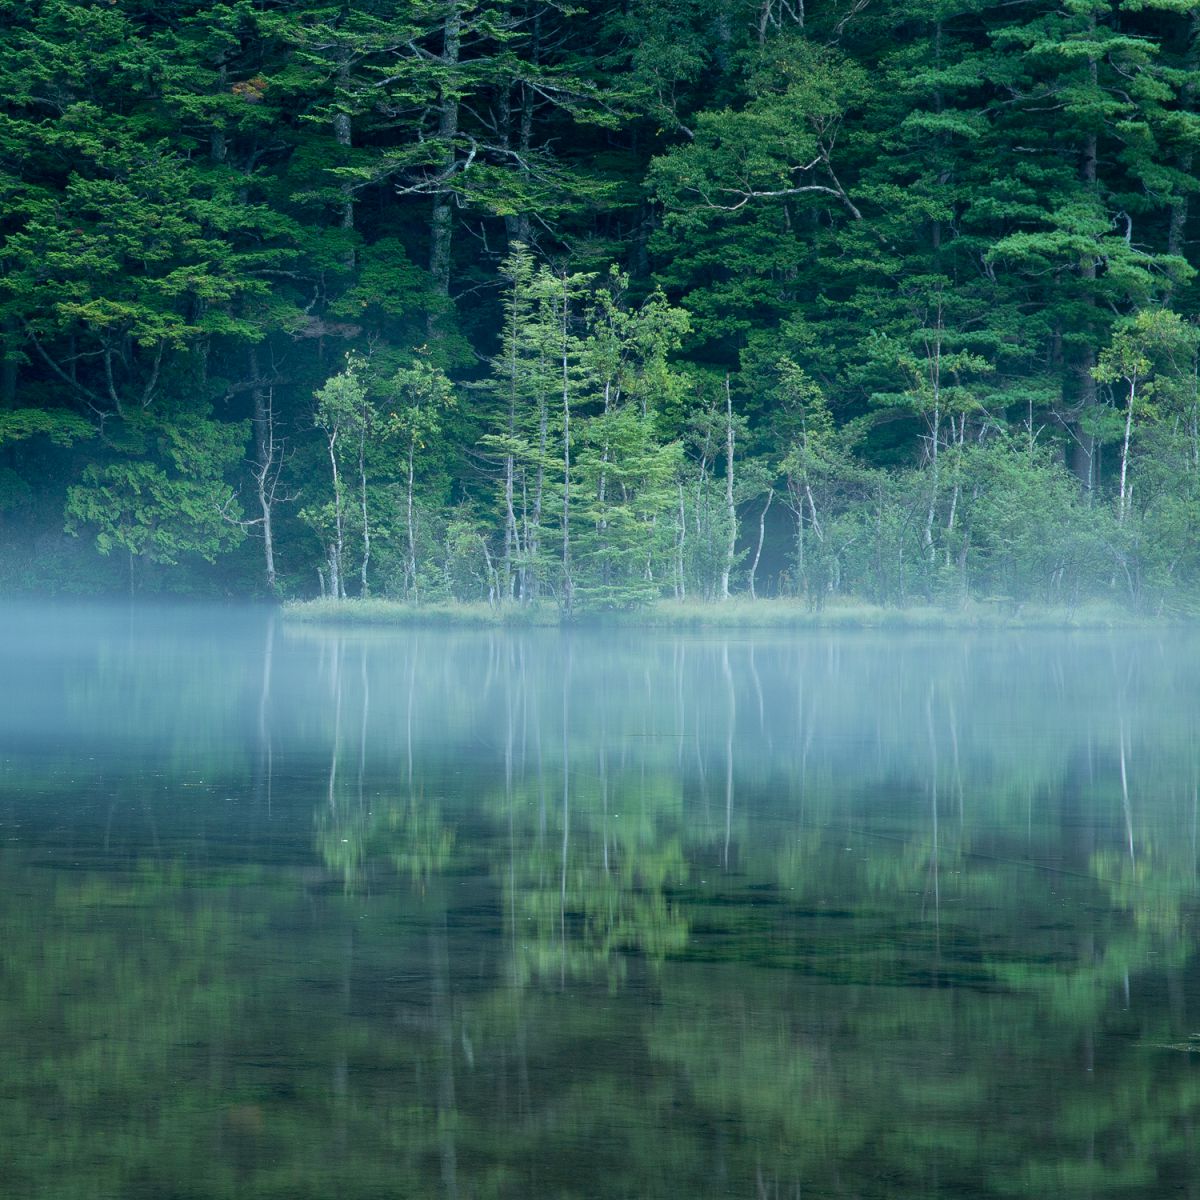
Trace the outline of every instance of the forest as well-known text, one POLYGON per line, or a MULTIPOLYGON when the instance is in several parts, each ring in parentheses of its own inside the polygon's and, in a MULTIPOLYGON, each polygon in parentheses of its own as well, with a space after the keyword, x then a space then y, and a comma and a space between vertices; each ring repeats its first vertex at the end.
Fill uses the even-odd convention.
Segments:
POLYGON ((1200 605, 1200 253, 1196 217, 1200 4, 1194 0, 360 0, 0 0, 0 593, 464 601, 584 612, 740 596, 951 605, 973 598, 1067 606, 1102 598, 1143 614, 1192 614, 1200 605))

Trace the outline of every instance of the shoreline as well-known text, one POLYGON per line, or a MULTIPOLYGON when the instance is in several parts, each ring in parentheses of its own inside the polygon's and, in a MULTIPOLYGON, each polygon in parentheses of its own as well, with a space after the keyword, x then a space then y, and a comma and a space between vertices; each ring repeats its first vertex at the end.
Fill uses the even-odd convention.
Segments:
POLYGON ((557 606, 443 602, 413 604, 401 601, 353 598, 342 601, 323 599, 286 602, 281 609, 285 621, 299 624, 362 627, 504 628, 509 629, 610 628, 656 630, 760 629, 785 631, 834 630, 938 631, 943 630, 1154 630, 1195 627, 1195 618, 1183 616, 1142 616, 1105 602, 1090 602, 1072 608, 974 600, 953 608, 928 605, 890 607, 855 601, 831 602, 817 611, 801 601, 777 599, 733 599, 722 602, 684 602, 664 600, 641 610, 580 613, 566 619, 557 606))

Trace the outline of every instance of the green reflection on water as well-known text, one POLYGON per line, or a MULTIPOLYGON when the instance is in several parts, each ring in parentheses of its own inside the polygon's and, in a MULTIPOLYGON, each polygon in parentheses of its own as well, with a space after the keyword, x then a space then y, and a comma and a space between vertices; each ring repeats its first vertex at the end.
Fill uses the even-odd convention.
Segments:
POLYGON ((1200 1075, 1196 940, 1198 645, 1141 639, 964 638, 646 639, 501 635, 288 636, 262 618, 225 628, 121 627, 97 619, 64 652, 30 636, 7 656, 18 683, 0 711, 0 963, 0 1154, 7 1195, 38 1197, 714 1196, 991 1197, 1196 1195, 1200 1075))

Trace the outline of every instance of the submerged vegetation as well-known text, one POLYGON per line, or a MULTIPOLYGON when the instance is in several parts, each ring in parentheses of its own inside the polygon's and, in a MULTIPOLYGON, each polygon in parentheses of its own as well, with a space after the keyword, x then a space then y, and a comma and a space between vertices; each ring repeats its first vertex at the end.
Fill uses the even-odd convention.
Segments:
POLYGON ((1194 206, 1200 9, 1177 0, 992 3, 631 0, 624 5, 456 0, 170 0, 0 2, 0 178, 6 199, 0 225, 0 588, 7 592, 150 592, 394 600, 450 621, 448 605, 489 606, 489 621, 634 610, 681 622, 693 601, 786 598, 817 623, 845 619, 838 604, 1077 611, 1092 601, 1154 616, 1191 616, 1200 584, 1200 346, 1194 206))

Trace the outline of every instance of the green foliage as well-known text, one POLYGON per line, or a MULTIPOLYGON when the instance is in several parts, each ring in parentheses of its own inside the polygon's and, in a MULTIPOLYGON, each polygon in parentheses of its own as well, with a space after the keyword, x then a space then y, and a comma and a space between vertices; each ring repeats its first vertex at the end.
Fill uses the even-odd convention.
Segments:
POLYGON ((32 408, 23 408, 7 411, 0 411, 0 446, 43 435, 56 446, 67 447, 79 440, 94 436, 94 428, 82 417, 68 410, 49 411, 32 408))
MULTIPOLYGON (((925 0, 809 9, 788 0, 634 0, 624 5, 302 0, 174 0, 168 5, 52 0, 6 7, 0 62, 0 440, 4 552, 29 563, 68 528, 97 530, 94 547, 158 562, 179 589, 210 587, 213 558, 229 590, 246 589, 241 532, 270 533, 283 594, 370 592, 373 585, 409 600, 454 595, 588 608, 721 595, 755 563, 765 592, 799 595, 815 608, 849 592, 883 603, 1050 594, 1187 610, 1200 583, 1189 527, 1197 471, 1196 218, 1200 28, 1186 0, 989 6, 925 0), (241 462, 177 462, 166 443, 201 412, 246 450, 241 462)), ((88 590, 83 556, 60 583, 88 590)), ((98 588, 113 575, 93 559, 98 588)))
POLYGON ((133 560, 171 567, 190 555, 210 562, 239 543, 244 533, 236 519, 241 513, 229 496, 225 478, 239 462, 249 432, 247 426, 215 421, 209 415, 177 414, 167 423, 145 420, 131 422, 127 433, 145 457, 86 466, 81 482, 68 488, 66 505, 67 531, 78 535, 85 529, 95 530, 95 545, 103 556, 118 550, 129 556, 130 586, 134 587, 133 560))

